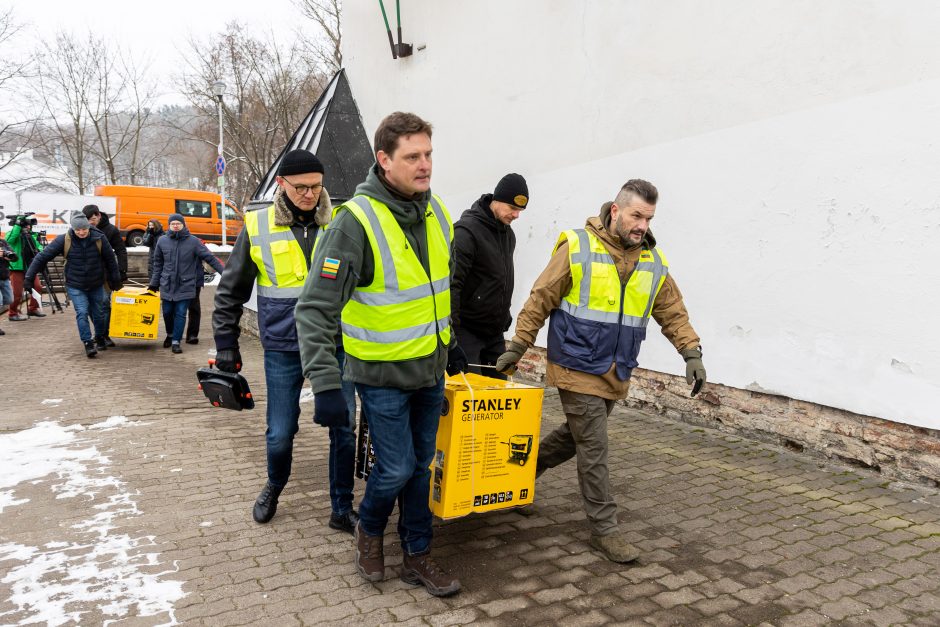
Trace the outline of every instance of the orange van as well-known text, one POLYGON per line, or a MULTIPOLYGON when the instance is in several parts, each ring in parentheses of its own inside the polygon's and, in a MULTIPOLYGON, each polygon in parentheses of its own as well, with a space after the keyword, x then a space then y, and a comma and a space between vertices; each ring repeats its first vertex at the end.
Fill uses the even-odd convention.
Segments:
MULTIPOLYGON (((184 216, 188 229, 193 235, 210 243, 222 243, 222 223, 219 211, 221 197, 217 193, 201 191, 120 185, 102 185, 95 188, 95 196, 115 197, 116 201, 116 225, 129 247, 142 245, 142 238, 150 218, 159 220, 165 231, 168 227, 168 219, 171 214, 178 213, 184 216)), ((238 234, 243 227, 243 217, 234 204, 226 200, 226 217, 227 244, 233 245, 238 234)))

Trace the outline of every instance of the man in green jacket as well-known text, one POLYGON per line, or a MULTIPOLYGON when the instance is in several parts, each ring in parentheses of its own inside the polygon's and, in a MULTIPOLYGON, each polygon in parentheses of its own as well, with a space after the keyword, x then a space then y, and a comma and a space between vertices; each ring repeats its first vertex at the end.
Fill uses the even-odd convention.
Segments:
POLYGON ((449 325, 452 223, 442 201, 431 193, 431 125, 412 113, 395 112, 384 119, 375 133, 376 162, 352 199, 335 210, 333 220, 318 243, 310 273, 300 295, 295 312, 304 375, 312 382, 316 415, 327 417, 345 412, 340 378, 355 382, 369 426, 376 460, 360 505, 360 520, 356 530, 356 569, 364 579, 375 582, 384 578, 383 533, 397 501, 400 515, 398 529, 404 554, 401 579, 413 585, 423 584, 432 595, 445 596, 458 592, 461 584, 431 559, 432 517, 429 506, 430 465, 436 446, 436 435, 443 398, 444 374, 466 369, 466 358, 452 339, 449 325), (347 355, 343 374, 336 361, 334 336, 342 313, 343 344, 347 355))
MULTIPOLYGON (((31 232, 35 219, 27 216, 16 216, 14 224, 6 236, 6 240, 16 257, 17 261, 10 261, 10 278, 13 295, 13 299, 9 309, 9 320, 14 321, 24 321, 31 317, 45 317, 40 308, 40 303, 30 294, 28 298, 27 315, 21 315, 20 310, 23 294, 27 287, 24 283, 25 272, 36 253, 41 248, 37 233, 31 232), (25 245, 24 239, 31 239, 32 245, 25 245)), ((42 287, 37 276, 29 288, 41 293, 42 287)))

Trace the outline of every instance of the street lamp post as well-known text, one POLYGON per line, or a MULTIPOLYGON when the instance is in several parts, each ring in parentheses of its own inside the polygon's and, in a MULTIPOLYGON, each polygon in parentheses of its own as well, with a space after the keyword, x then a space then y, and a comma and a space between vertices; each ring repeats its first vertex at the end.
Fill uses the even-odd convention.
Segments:
MULTIPOLYGON (((223 154, 223 98, 225 87, 224 82, 220 80, 215 82, 212 87, 214 96, 216 97, 218 103, 219 131, 218 156, 224 159, 223 154)), ((222 245, 227 246, 226 206, 224 169, 219 175, 218 183, 220 189, 221 203, 220 208, 222 235, 222 245)))

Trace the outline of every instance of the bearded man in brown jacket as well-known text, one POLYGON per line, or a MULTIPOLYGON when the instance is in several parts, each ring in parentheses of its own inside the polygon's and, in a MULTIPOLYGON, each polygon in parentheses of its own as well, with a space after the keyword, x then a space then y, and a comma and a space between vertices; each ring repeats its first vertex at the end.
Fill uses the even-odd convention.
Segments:
POLYGON ((617 506, 611 494, 608 466, 607 420, 616 400, 627 397, 630 380, 650 316, 659 324, 664 335, 687 361, 687 381, 694 384, 692 396, 699 392, 706 379, 699 338, 692 327, 678 287, 669 270, 668 262, 649 230, 659 191, 648 181, 633 179, 624 184, 613 202, 604 203, 599 216, 589 218, 584 229, 566 231, 560 236, 551 260, 536 282, 517 320, 516 331, 508 350, 497 360, 496 369, 510 373, 537 336, 546 319, 550 317, 547 376, 549 385, 557 386, 567 422, 541 440, 537 463, 537 475, 576 456, 585 512, 591 529, 590 544, 614 562, 631 562, 639 556, 639 550, 627 542, 618 529, 617 506))

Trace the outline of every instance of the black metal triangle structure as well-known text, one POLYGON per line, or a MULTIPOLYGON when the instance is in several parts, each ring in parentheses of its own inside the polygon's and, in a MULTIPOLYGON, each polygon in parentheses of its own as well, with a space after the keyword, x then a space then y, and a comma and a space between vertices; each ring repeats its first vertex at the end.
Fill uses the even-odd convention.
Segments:
POLYGON ((285 154, 291 150, 301 148, 315 153, 325 167, 324 184, 330 195, 334 206, 352 197, 358 184, 364 180, 375 159, 344 69, 340 69, 334 76, 316 103, 276 159, 259 185, 246 209, 250 210, 269 205, 273 200, 277 185, 275 178, 278 167, 285 154))

